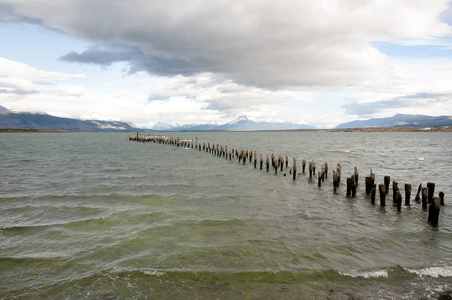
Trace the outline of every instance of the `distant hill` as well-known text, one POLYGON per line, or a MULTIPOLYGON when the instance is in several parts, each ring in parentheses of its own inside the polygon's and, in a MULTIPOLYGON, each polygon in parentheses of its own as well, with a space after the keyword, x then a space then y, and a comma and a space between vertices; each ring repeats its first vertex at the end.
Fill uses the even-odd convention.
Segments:
POLYGON ((9 113, 10 111, 6 108, 0 105, 0 114, 5 113, 9 113))
POLYGON ((0 115, 0 128, 5 129, 28 129, 51 130, 83 131, 93 132, 122 131, 136 131, 136 128, 124 122, 92 120, 82 120, 57 117, 42 113, 26 113, 6 112, 1 114, 0 115))
POLYGON ((336 129, 357 128, 382 127, 424 127, 447 126, 452 126, 452 116, 443 116, 435 117, 423 115, 397 114, 392 117, 384 118, 374 118, 366 120, 358 121, 354 121, 341 124, 335 127, 336 129))
POLYGON ((303 129, 315 129, 315 127, 310 125, 304 124, 299 124, 287 122, 258 122, 250 120, 245 116, 242 116, 231 122, 224 124, 220 125, 216 124, 204 124, 192 125, 174 126, 170 127, 168 123, 165 123, 164 126, 159 122, 151 129, 155 130, 159 130, 163 127, 165 130, 170 131, 198 131, 221 130, 280 130, 303 129))

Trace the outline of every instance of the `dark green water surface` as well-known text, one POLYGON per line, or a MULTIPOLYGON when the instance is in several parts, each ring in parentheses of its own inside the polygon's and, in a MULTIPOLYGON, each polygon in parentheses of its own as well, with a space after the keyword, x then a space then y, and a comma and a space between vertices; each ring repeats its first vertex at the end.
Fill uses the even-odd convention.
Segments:
POLYGON ((322 187, 317 187, 317 179, 300 174, 294 182, 288 168, 278 172, 255 169, 248 161, 245 166, 234 159, 230 161, 202 151, 160 144, 129 142, 127 133, 0 134, 0 299, 435 299, 443 291, 452 289, 452 219, 451 215, 452 133, 318 133, 296 132, 184 132, 163 134, 189 139, 252 150, 258 153, 289 156, 289 169, 294 156, 301 173, 301 160, 315 160, 318 171, 323 162, 328 162, 330 172, 322 187), (412 204, 398 212, 392 204, 392 188, 387 197, 385 207, 373 204, 365 193, 364 177, 368 175, 372 168, 378 185, 386 174, 398 182, 403 196, 405 183, 412 184, 412 204), (427 223, 428 214, 414 198, 418 185, 435 182, 435 195, 444 191, 446 205, 442 207, 438 227, 427 223), (345 178, 352 175, 356 165, 360 173, 356 198, 346 197, 345 178), (334 194, 331 173, 338 163, 342 164, 342 179, 338 191, 334 194))

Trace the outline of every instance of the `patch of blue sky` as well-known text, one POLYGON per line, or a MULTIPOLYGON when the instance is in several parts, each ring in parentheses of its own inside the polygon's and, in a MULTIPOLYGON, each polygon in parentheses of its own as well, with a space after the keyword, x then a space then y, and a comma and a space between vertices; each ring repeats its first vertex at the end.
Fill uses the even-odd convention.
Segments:
POLYGON ((442 38, 427 40, 405 40, 394 42, 378 41, 374 41, 370 44, 381 52, 391 57, 408 57, 429 58, 452 57, 452 38, 446 37, 448 38, 442 38))

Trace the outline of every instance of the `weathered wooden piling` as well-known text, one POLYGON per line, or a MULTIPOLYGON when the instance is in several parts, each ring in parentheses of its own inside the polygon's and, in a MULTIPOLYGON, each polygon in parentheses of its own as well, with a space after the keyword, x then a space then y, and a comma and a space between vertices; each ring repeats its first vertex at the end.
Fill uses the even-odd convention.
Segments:
POLYGON ((439 197, 432 197, 432 202, 429 207, 428 222, 433 225, 438 225, 438 222, 441 204, 441 198, 439 197))
POLYGON ((423 209, 427 209, 428 197, 428 187, 424 187, 426 188, 422 188, 422 207, 423 209))
POLYGON ((266 171, 269 172, 269 157, 267 153, 266 158, 266 171))
POLYGON ((322 177, 322 173, 320 170, 318 173, 318 187, 321 187, 322 177))
POLYGON ((339 185, 341 177, 341 164, 339 163, 338 162, 336 170, 337 176, 337 184, 339 185))
POLYGON ((444 201, 444 197, 445 195, 442 191, 441 193, 440 191, 439 196, 441 199, 441 206, 445 206, 444 201))
POLYGON ((289 160, 287 155, 286 154, 285 160, 286 168, 288 168, 288 160, 289 160))
POLYGON ((432 201, 434 193, 435 187, 435 183, 429 182, 427 183, 428 191, 428 203, 432 203, 432 201))
POLYGON ((264 169, 263 168, 263 156, 261 152, 260 154, 260 170, 264 169))
POLYGON ((314 160, 312 160, 312 164, 313 174, 315 174, 316 169, 316 165, 314 160))
POLYGON ((355 165, 354 170, 354 176, 356 185, 358 185, 358 181, 359 173, 357 168, 355 165))
POLYGON ((390 177, 391 176, 384 176, 384 183, 386 187, 386 191, 389 191, 390 177))
POLYGON ((337 188, 339 184, 337 173, 337 171, 335 170, 333 170, 333 191, 336 192, 337 190, 337 188))
POLYGON ((379 184, 380 203, 381 208, 382 207, 385 207, 385 200, 387 191, 386 186, 385 184, 379 184))
POLYGON ((394 179, 393 184, 393 205, 396 206, 397 204, 397 191, 399 190, 398 185, 398 184, 394 179))
POLYGON ((399 190, 397 190, 396 195, 396 201, 397 211, 400 212, 401 210, 402 196, 399 190))
POLYGON ((417 193, 415 197, 415 200, 416 202, 420 202, 421 198, 420 200, 420 195, 422 188, 422 183, 420 183, 418 187, 417 193))
POLYGON ((257 168, 257 155, 255 150, 254 153, 254 168, 257 168))
POLYGON ((326 161, 324 165, 325 167, 325 173, 324 174, 326 179, 328 176, 328 165, 326 161))
POLYGON ((296 178, 297 168, 296 164, 296 160, 297 159, 293 158, 293 180, 297 179, 296 178))
POLYGON ((309 162, 309 178, 312 178, 313 168, 312 162, 309 162))
POLYGON ((405 184, 405 205, 408 206, 410 205, 411 187, 411 184, 405 184))
POLYGON ((369 177, 365 177, 365 188, 366 194, 370 194, 372 189, 374 185, 375 178, 371 176, 367 176, 369 177))

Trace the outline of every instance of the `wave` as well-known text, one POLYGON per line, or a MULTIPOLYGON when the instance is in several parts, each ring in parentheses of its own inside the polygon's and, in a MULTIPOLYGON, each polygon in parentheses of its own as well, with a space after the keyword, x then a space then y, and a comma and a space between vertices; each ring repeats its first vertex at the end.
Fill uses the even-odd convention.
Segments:
POLYGON ((128 270, 105 270, 98 273, 66 280, 36 289, 22 289, 10 291, 7 295, 0 292, 0 297, 12 298, 66 298, 70 297, 87 298, 136 298, 177 299, 254 298, 323 299, 403 299, 437 298, 442 293, 450 289, 450 278, 427 280, 401 267, 395 267, 381 270, 358 272, 347 272, 343 274, 334 270, 314 271, 257 271, 227 272, 184 270, 164 270, 149 268, 143 268, 128 270))
POLYGON ((408 268, 404 268, 400 266, 396 267, 376 270, 362 271, 353 271, 339 272, 341 275, 350 277, 359 278, 357 277, 366 278, 379 278, 398 277, 404 275, 408 273, 414 274, 420 277, 424 277, 426 276, 434 278, 443 277, 452 277, 452 266, 432 267, 428 267, 417 269, 408 268))

